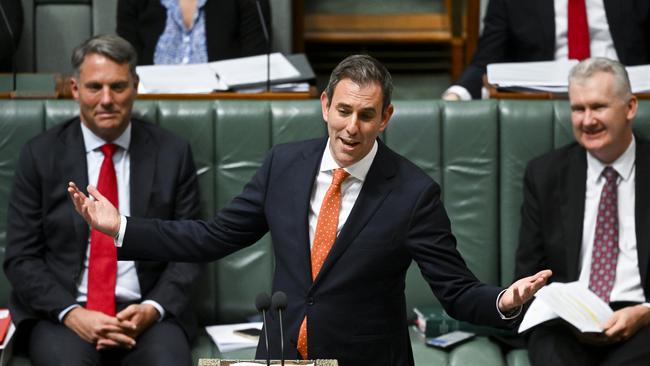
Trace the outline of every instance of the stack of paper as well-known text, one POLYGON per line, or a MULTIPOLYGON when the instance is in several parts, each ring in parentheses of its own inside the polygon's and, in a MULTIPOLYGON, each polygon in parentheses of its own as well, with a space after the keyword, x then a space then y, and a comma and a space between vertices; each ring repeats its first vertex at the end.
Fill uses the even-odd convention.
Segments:
POLYGON ((249 338, 235 334, 234 331, 249 328, 253 328, 262 329, 262 322, 254 322, 252 323, 244 323, 224 325, 207 326, 206 330, 221 352, 227 352, 250 347, 256 347, 258 342, 249 338))
POLYGON ((280 53, 272 53, 270 57, 270 69, 267 69, 267 55, 260 55, 199 64, 179 65, 159 65, 137 66, 136 71, 140 78, 139 93, 203 93, 255 86, 264 86, 269 76, 272 83, 290 81, 299 77, 301 73, 280 53))
MULTIPOLYGON (((577 64, 578 60, 560 60, 556 61, 532 62, 510 63, 496 63, 487 65, 487 75, 488 83, 502 89, 519 90, 531 90, 564 93, 568 92, 568 78, 571 68, 577 64)), ((626 66, 630 80, 633 93, 639 93, 650 92, 650 65, 626 66)))
POLYGON ((581 283, 577 282, 569 283, 551 283, 538 291, 533 302, 526 313, 519 328, 519 334, 543 322, 559 317, 570 323, 582 332, 595 332, 599 333, 603 331, 602 325, 612 316, 613 311, 606 303, 581 283))
POLYGON ((517 63, 497 63, 487 65, 487 71, 488 83, 496 86, 500 88, 524 88, 534 90, 556 92, 566 92, 568 87, 568 78, 569 72, 573 66, 577 64, 578 60, 565 60, 563 61, 529 62, 517 63))

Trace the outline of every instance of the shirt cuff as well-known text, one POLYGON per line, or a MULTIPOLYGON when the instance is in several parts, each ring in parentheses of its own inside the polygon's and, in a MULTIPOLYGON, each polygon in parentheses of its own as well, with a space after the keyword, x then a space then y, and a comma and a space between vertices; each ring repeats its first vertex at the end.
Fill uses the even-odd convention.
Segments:
POLYGON ((645 306, 646 307, 650 308, 650 303, 642 303, 641 305, 645 306))
POLYGON ((159 317, 157 321, 159 322, 163 319, 165 315, 165 311, 163 307, 158 303, 156 301, 150 300, 145 300, 141 302, 143 303, 141 304, 148 304, 153 306, 158 312, 160 316, 159 317))
POLYGON ((522 306, 520 306, 504 314, 499 308, 498 304, 499 304, 500 299, 502 296, 507 290, 508 289, 504 289, 504 290, 500 292, 496 299, 496 303, 495 304, 498 312, 502 320, 511 320, 516 318, 521 314, 522 310, 522 306))
POLYGON ((124 215, 120 215, 120 223, 119 230, 117 234, 114 239, 115 246, 118 247, 122 247, 125 232, 126 228, 127 220, 125 216, 124 215))
POLYGON ((459 96, 460 100, 465 101, 473 100, 471 95, 467 89, 459 85, 452 85, 444 92, 442 96, 444 97, 445 95, 453 93, 459 96))
POLYGON ((66 308, 62 311, 59 313, 58 318, 59 322, 62 323, 66 315, 72 310, 77 307, 81 307, 80 306, 79 304, 73 304, 66 308))

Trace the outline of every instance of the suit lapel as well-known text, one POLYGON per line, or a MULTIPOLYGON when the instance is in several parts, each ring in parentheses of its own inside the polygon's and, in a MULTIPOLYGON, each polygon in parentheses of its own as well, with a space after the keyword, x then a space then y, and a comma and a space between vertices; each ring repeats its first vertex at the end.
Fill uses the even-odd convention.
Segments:
POLYGON ((367 175, 361 191, 346 222, 343 227, 314 282, 315 287, 321 280, 332 269, 336 262, 351 244, 359 233, 370 219, 383 201, 393 188, 391 178, 395 175, 396 164, 394 160, 388 153, 388 149, 382 142, 378 140, 379 146, 376 156, 367 175))
POLYGON ((650 150, 645 140, 637 138, 636 140, 637 144, 635 166, 636 171, 635 176, 635 224, 637 244, 638 259, 638 263, 642 286, 647 300, 650 296, 650 289, 647 276, 650 257, 650 229, 647 224, 650 217, 650 208, 647 203, 650 201, 650 194, 647 189, 650 185, 650 150))
POLYGON ((320 164, 327 139, 323 139, 321 143, 317 144, 310 150, 304 151, 302 155, 302 159, 298 159, 290 171, 296 172, 295 179, 292 179, 292 186, 293 210, 296 218, 294 231, 296 234, 297 242, 301 247, 296 249, 302 255, 304 260, 300 261, 304 266, 303 270, 307 279, 311 282, 311 256, 309 232, 309 212, 311 199, 311 195, 315 180, 319 170, 320 164))
POLYGON ((132 125, 131 140, 129 148, 130 156, 130 190, 131 216, 145 217, 150 199, 151 192, 156 166, 156 159, 158 150, 145 129, 139 121, 133 120, 132 125))
MULTIPOLYGON (((82 191, 87 193, 86 188, 88 184, 88 171, 84 141, 82 136, 79 117, 71 121, 67 127, 62 130, 59 136, 61 143, 57 145, 54 155, 60 158, 54 160, 60 164, 58 171, 68 174, 67 180, 75 182, 82 191)), ((85 254, 89 235, 89 230, 88 226, 84 220, 74 209, 70 200, 70 210, 69 210, 74 227, 76 237, 82 259, 85 254)))
POLYGON ((564 237, 566 242, 567 273, 570 280, 577 280, 578 278, 580 248, 582 244, 582 238, 586 188, 586 153, 583 148, 576 147, 570 151, 569 162, 565 167, 566 187, 560 210, 564 219, 563 224, 564 237))

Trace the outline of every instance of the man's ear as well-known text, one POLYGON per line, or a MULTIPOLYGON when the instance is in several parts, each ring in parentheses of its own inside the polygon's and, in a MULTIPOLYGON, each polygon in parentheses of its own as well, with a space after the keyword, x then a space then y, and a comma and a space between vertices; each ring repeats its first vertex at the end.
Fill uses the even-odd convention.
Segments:
POLYGON ((329 100, 326 93, 324 92, 323 91, 320 98, 321 102, 323 120, 326 122, 328 121, 329 100))
POLYGON ((78 100, 79 98, 79 86, 77 78, 77 76, 74 76, 69 79, 70 87, 71 92, 75 100, 78 100))
POLYGON ((383 132, 387 126, 393 113, 394 113, 394 106, 391 104, 387 106, 387 108, 382 113, 382 118, 380 127, 380 131, 383 132))

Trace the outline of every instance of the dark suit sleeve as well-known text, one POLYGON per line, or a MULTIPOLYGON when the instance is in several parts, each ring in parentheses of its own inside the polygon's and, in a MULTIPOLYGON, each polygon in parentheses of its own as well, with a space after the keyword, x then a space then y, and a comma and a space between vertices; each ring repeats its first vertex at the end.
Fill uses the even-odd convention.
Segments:
POLYGON ((217 213, 216 217, 210 220, 188 220, 172 221, 136 218, 128 218, 122 247, 118 249, 118 257, 122 259, 136 259, 165 261, 206 262, 218 259, 258 241, 269 230, 265 215, 265 195, 273 152, 271 152, 253 178, 244 188, 243 192, 217 213), (141 245, 148 242, 156 245, 141 245))
MULTIPOLYGON (((267 49, 266 42, 255 0, 237 0, 239 10, 239 29, 241 49, 241 57, 247 56, 263 54, 267 53, 267 49)), ((259 0, 261 6, 267 30, 269 33, 269 41, 271 37, 270 5, 268 0, 259 0)))
POLYGON ((496 298, 502 288, 481 283, 468 268, 456 247, 456 241, 451 231, 450 222, 440 198, 440 187, 432 181, 430 186, 423 191, 415 204, 408 233, 407 248, 418 265, 424 277, 447 312, 454 318, 475 323, 496 326, 504 326, 509 324, 501 319, 496 308, 496 298))
POLYGON ((538 182, 535 177, 534 168, 529 164, 525 172, 523 188, 524 197, 521 212, 521 220, 519 238, 519 245, 516 253, 515 274, 515 278, 520 278, 532 275, 543 269, 549 268, 549 264, 545 256, 542 228, 540 201, 544 198, 541 197, 537 186, 538 182))
POLYGON ((484 27, 475 53, 470 64, 466 68, 460 77, 456 84, 462 86, 468 90, 474 99, 481 99, 482 78, 486 71, 487 64, 497 62, 504 62, 506 57, 508 38, 508 18, 505 4, 503 0, 490 0, 487 7, 484 19, 484 27))
POLYGON ((61 284, 50 270, 45 261, 46 252, 53 249, 47 247, 44 229, 45 222, 42 204, 42 186, 43 178, 36 167, 36 158, 27 143, 21 151, 9 200, 8 216, 8 234, 4 265, 5 273, 12 285, 14 293, 22 303, 28 304, 32 310, 49 319, 58 322, 58 314, 67 307, 76 303, 75 294, 61 284))
MULTIPOLYGON (((142 295, 142 300, 153 300, 160 304, 166 311, 177 316, 187 307, 190 297, 192 286, 199 274, 201 268, 199 264, 192 263, 170 262, 152 289, 147 293, 142 295)), ((174 219, 188 219, 197 217, 199 209, 199 192, 195 167, 190 146, 186 145, 178 175, 178 182, 174 205, 174 219)))

